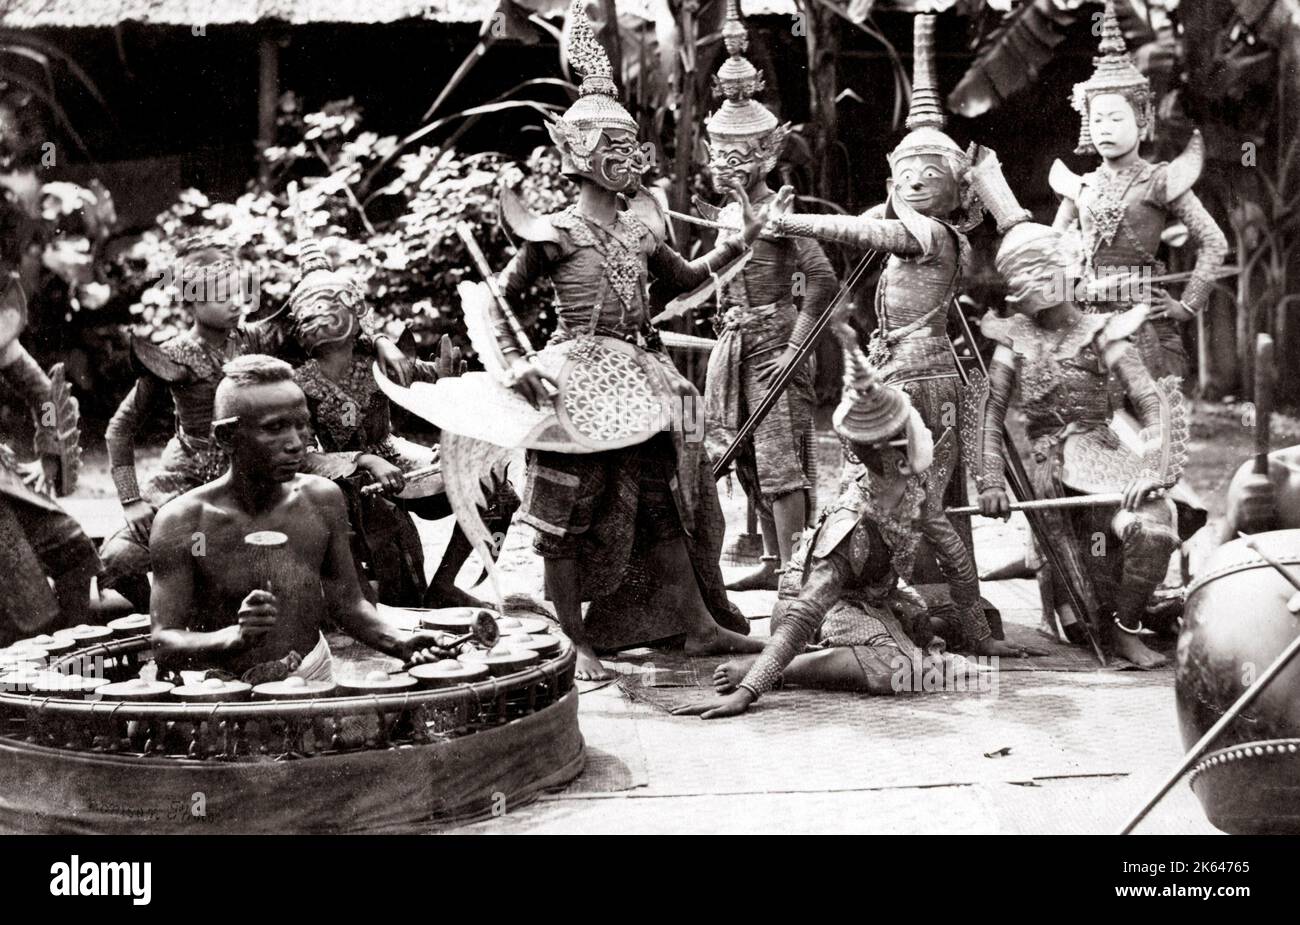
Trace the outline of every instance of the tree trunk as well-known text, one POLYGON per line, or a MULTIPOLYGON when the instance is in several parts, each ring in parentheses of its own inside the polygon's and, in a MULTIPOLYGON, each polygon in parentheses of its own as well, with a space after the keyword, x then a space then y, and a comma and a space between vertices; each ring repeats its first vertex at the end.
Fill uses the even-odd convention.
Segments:
POLYGON ((838 93, 837 62, 840 45, 837 17, 814 0, 802 0, 801 4, 808 54, 810 101, 810 122, 814 127, 813 147, 817 196, 833 202, 841 201, 844 197, 835 149, 838 136, 838 119, 836 98, 838 93))
MULTIPOLYGON (((678 109, 676 116, 674 151, 674 166, 670 202, 672 209, 684 213, 690 213, 690 190, 694 167, 694 156, 697 136, 696 85, 696 46, 699 34, 696 16, 699 5, 698 0, 683 0, 678 17, 681 39, 678 60, 678 109)), ((691 229, 681 220, 673 220, 679 247, 683 251, 691 229)))

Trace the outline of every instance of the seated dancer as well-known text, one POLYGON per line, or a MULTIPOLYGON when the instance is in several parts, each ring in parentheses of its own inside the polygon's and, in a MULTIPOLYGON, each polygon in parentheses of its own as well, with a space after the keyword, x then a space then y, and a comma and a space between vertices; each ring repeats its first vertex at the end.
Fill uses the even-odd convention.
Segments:
MULTIPOLYGON (((750 413, 758 406, 777 374, 789 364, 837 289, 835 272, 820 246, 812 239, 762 236, 753 245, 753 256, 736 277, 724 285, 718 301, 718 342, 710 354, 705 391, 708 450, 715 460, 725 452, 750 413)), ((815 436, 813 429, 814 394, 811 369, 804 363, 736 459, 736 472, 746 494, 757 507, 765 550, 758 568, 727 586, 730 590, 776 589, 778 570, 787 564, 795 538, 809 525, 816 499, 815 436)), ((706 123, 711 178, 715 191, 725 195, 736 182, 745 188, 751 204, 761 208, 774 195, 765 178, 774 168, 789 129, 752 96, 763 89, 762 76, 744 55, 749 40, 734 0, 729 0, 723 34, 729 56, 716 77, 716 91, 725 101, 706 123)), ((717 219, 722 211, 699 203, 702 212, 717 219)))
POLYGON ((1031 222, 1005 182, 995 155, 990 152, 973 168, 970 179, 1004 235, 996 256, 996 268, 1007 279, 1010 318, 989 313, 982 322, 983 333, 998 344, 990 369, 977 478, 982 512, 987 516, 1006 516, 1010 509, 1004 483, 1003 424, 1014 388, 1019 385, 1019 406, 1032 447, 1031 482, 1037 498, 1064 498, 1095 493, 1122 492, 1122 504, 1049 510, 1044 517, 1070 574, 1057 576, 1049 566, 1041 572, 1050 587, 1044 597, 1044 631, 1056 636, 1050 601, 1063 599, 1059 582, 1070 581, 1078 588, 1093 624, 1114 614, 1111 642, 1116 652, 1141 668, 1164 665, 1165 657, 1150 650, 1139 636, 1146 602, 1165 574, 1170 555, 1179 544, 1172 499, 1149 496, 1176 483, 1186 456, 1187 424, 1176 377, 1153 381, 1132 338, 1147 316, 1145 305, 1112 315, 1084 314, 1062 285, 1075 256, 1059 231, 1031 222), (1112 410, 1107 383, 1112 374, 1141 419, 1140 449, 1129 448, 1111 428, 1112 410))
POLYGON ((153 651, 162 670, 214 669, 241 676, 270 679, 291 674, 310 680, 330 680, 332 659, 322 628, 330 618, 356 639, 403 661, 424 661, 437 656, 438 637, 427 632, 409 636, 384 622, 363 595, 349 546, 347 508, 342 492, 326 479, 299 473, 311 433, 307 402, 287 363, 264 355, 248 355, 224 364, 224 377, 216 388, 213 435, 231 460, 227 473, 166 503, 158 512, 149 543, 155 578, 151 602, 153 651), (289 537, 275 568, 270 590, 255 588, 257 571, 244 537, 258 531, 276 531, 289 537))
MULTIPOLYGON (((857 479, 798 545, 791 567, 784 572, 772 620, 772 636, 761 654, 720 664, 713 677, 719 697, 674 710, 678 715, 700 715, 706 719, 738 715, 779 682, 880 694, 897 693, 900 674, 911 678, 925 651, 942 667, 947 659, 932 632, 926 602, 908 585, 919 537, 946 534, 953 549, 965 552, 946 515, 925 501, 938 455, 931 436, 903 391, 882 383, 856 346, 856 334, 844 323, 839 333, 846 346, 846 392, 832 419, 836 430, 864 465, 857 479), (813 651, 804 649, 816 639, 813 651)), ((972 650, 987 655, 1025 656, 1042 653, 992 639, 978 603, 973 565, 967 556, 961 573, 947 575, 953 590, 955 627, 976 638, 972 650)))
MULTIPOLYGON (((251 323, 241 321, 245 308, 239 267, 229 250, 210 236, 197 236, 179 246, 177 292, 194 319, 190 329, 158 345, 133 337, 132 350, 143 371, 109 423, 105 438, 114 485, 126 517, 127 525, 105 541, 102 550, 105 571, 100 587, 115 589, 141 610, 147 607, 149 596, 149 530, 158 507, 175 496, 216 478, 229 463, 210 433, 213 397, 224 362, 246 353, 278 353, 286 342, 284 322, 278 317, 251 323), (135 440, 169 393, 175 411, 176 429, 163 451, 160 469, 140 488, 135 465, 135 440)), ((397 346, 381 334, 367 333, 362 341, 394 375, 405 376, 408 362, 397 346)), ((303 296, 333 276, 317 269, 299 283, 287 304, 290 315, 303 296)))
MULTIPOLYGON (((664 217, 653 197, 638 191, 642 169, 635 121, 617 101, 609 60, 595 38, 580 0, 570 10, 569 59, 583 76, 578 100, 550 127, 566 173, 579 181, 578 202, 549 216, 530 215, 514 197, 503 195, 503 217, 523 241, 498 280, 504 305, 471 284, 461 287, 471 338, 488 371, 438 383, 434 390, 392 390, 389 395, 443 428, 442 469, 453 504, 473 468, 519 447, 530 449, 521 519, 537 530, 534 547, 544 559, 545 592, 576 649, 578 679, 609 678, 594 650, 622 648, 684 635, 689 653, 754 650, 762 644, 746 638, 748 623, 728 602, 718 564, 724 525, 714 478, 701 441, 682 424, 696 417, 700 395, 671 364, 650 324, 649 277, 667 295, 697 288, 726 263, 740 257, 763 224, 734 186, 744 205, 745 232, 689 263, 667 245, 664 217), (511 306, 544 276, 554 285, 557 327, 546 348, 532 356, 511 306), (547 382, 563 383, 554 397, 547 382)), ((474 521, 473 510, 456 507, 462 525, 474 521)))
POLYGON ((1204 146, 1198 131, 1194 133, 1186 151, 1172 162, 1153 164, 1140 157, 1139 144, 1155 135, 1155 108, 1151 86, 1128 54, 1112 0, 1106 0, 1099 55, 1092 78, 1074 87, 1072 105, 1083 117, 1077 154, 1101 154, 1102 165, 1081 177, 1057 160, 1049 176, 1053 190, 1063 197, 1053 227, 1082 235, 1081 272, 1091 294, 1082 307, 1089 312, 1118 312, 1156 296, 1148 319, 1134 336, 1144 362, 1153 377, 1188 376, 1188 361, 1180 327, 1206 307, 1217 272, 1227 251, 1226 237, 1191 189, 1203 168, 1204 146), (1144 293, 1144 278, 1165 276, 1166 267, 1156 255, 1170 219, 1183 223, 1196 253, 1195 265, 1180 300, 1158 286, 1152 294, 1144 293))
MULTIPOLYGON (((301 301, 294 309, 294 339, 310 358, 294 371, 294 379, 306 395, 314 431, 323 452, 307 452, 303 471, 332 479, 344 492, 353 529, 352 547, 365 590, 372 575, 378 583, 378 601, 395 606, 483 606, 479 601, 454 586, 454 579, 472 549, 458 526, 431 583, 426 586, 422 541, 410 514, 434 521, 453 514, 439 482, 435 492, 405 485, 405 474, 432 463, 432 452, 393 435, 389 403, 374 379, 372 359, 357 350, 360 324, 351 303, 362 295, 350 284, 327 289, 319 287, 314 295, 301 301), (367 473, 390 497, 363 492, 354 475, 367 473)), ((519 501, 508 483, 502 483, 483 515, 489 529, 504 535, 519 501)), ((450 339, 444 336, 439 364, 415 360, 412 364, 413 379, 428 382, 459 373, 459 351, 452 351, 450 339)), ((311 266, 329 268, 323 253, 311 248, 311 266)))
POLYGON ((94 545, 78 525, 45 491, 67 494, 74 484, 80 459, 77 401, 71 396, 59 363, 48 377, 18 340, 26 321, 26 302, 17 274, 13 273, 0 297, 0 385, 7 394, 17 396, 32 412, 35 424, 35 449, 40 457, 40 469, 33 479, 23 472, 8 445, 0 441, 0 575, 4 575, 4 592, 0 597, 0 647, 21 639, 88 622, 91 580, 101 569, 94 545))

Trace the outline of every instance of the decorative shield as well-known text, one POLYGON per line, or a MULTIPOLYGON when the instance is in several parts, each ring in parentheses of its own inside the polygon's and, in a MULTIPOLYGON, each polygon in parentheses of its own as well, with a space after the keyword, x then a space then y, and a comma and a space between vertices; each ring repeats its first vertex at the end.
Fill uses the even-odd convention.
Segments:
POLYGON ((664 369, 642 349, 618 339, 603 337, 584 337, 547 348, 537 355, 537 364, 555 375, 561 393, 555 407, 561 424, 575 439, 593 451, 616 449, 642 443, 661 430, 669 429, 672 420, 664 369))

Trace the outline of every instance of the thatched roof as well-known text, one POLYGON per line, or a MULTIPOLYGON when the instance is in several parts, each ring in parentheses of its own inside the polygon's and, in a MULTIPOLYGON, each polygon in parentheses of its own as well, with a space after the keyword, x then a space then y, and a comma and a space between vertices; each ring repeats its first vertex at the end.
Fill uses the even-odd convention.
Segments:
MULTIPOLYGON (((226 25, 249 24, 267 20, 299 25, 314 23, 375 24, 424 19, 438 22, 480 23, 498 7, 498 0, 0 0, 0 26, 19 29, 36 28, 112 27, 124 21, 163 26, 226 25)), ((795 0, 740 0, 744 15, 791 15, 799 10, 795 0)), ((918 10, 939 11, 949 8, 956 0, 877 0, 877 8, 913 12, 918 10)), ((516 0, 520 5, 547 16, 558 15, 566 9, 570 0, 516 0)), ((656 5, 649 0, 619 0, 619 11, 652 18, 656 5)), ((836 0, 837 4, 852 12, 851 0, 836 0)))
POLYGON ((381 23, 425 19, 448 22, 481 22, 497 8, 497 0, 8 0, 0 13, 0 25, 13 28, 66 27, 109 27, 125 22, 170 26, 250 24, 264 20, 274 20, 294 24, 323 23, 381 23))
MULTIPOLYGON (((0 26, 23 29, 30 28, 111 27, 123 22, 170 26, 249 24, 269 19, 292 24, 329 23, 373 24, 425 19, 434 21, 480 23, 497 8, 497 0, 4 0, 0 5, 0 26)), ((747 15, 788 15, 796 10, 795 0, 742 0, 742 8, 747 15)), ((521 5, 549 16, 563 12, 569 0, 521 0, 521 5)), ((651 6, 646 0, 620 0, 620 9, 626 12, 648 12, 651 6)))

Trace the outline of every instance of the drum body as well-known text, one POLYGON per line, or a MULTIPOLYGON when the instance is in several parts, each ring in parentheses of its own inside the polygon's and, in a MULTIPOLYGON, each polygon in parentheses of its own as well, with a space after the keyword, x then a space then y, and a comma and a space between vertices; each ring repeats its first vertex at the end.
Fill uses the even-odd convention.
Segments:
MULTIPOLYGON (((1275 660, 1300 631, 1300 592, 1239 539, 1217 549, 1189 591, 1177 652, 1176 671, 1177 710, 1183 742, 1189 749, 1275 660)), ((1232 834, 1300 833, 1300 661, 1295 659, 1227 729, 1192 771, 1191 784, 1213 826, 1232 834)), ((1300 574, 1300 529, 1259 534, 1254 539, 1269 555, 1300 574)))

